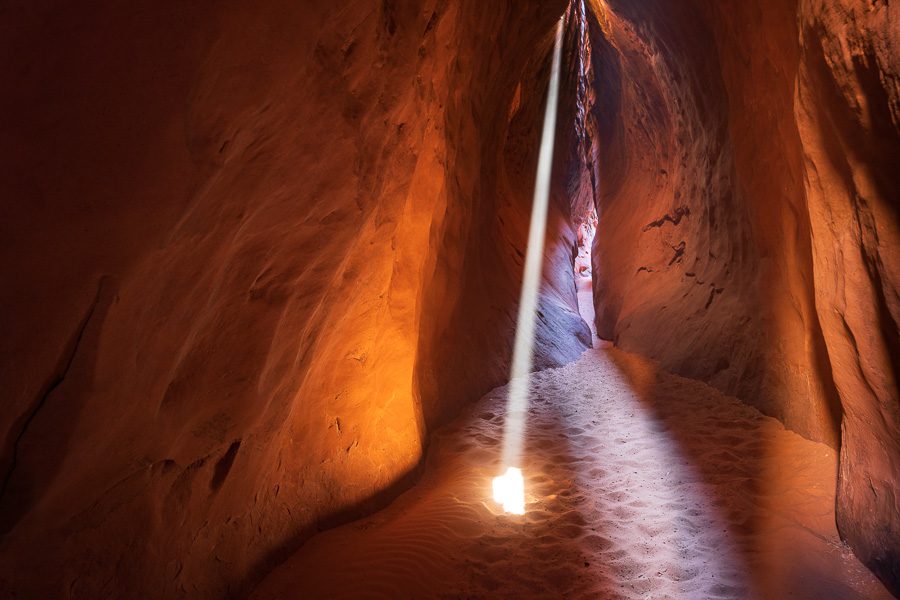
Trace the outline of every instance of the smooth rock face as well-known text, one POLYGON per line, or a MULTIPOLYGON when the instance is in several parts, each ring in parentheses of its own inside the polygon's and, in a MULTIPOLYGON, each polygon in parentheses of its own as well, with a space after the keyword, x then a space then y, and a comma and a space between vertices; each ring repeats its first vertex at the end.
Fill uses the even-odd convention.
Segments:
POLYGON ((900 310, 900 239, 898 194, 900 190, 900 86, 900 20, 885 2, 854 0, 724 2, 700 0, 685 2, 602 0, 592 3, 591 37, 596 78, 593 112, 599 156, 598 233, 595 240, 594 269, 598 332, 623 348, 652 357, 676 373, 702 379, 750 403, 805 436, 840 448, 838 526, 858 555, 897 592, 900 588, 900 398, 897 388, 900 310))
MULTIPOLYGON (((4 127, 2 270, 2 466, 0 591, 35 597, 127 595, 214 597, 240 592, 316 530, 380 505, 414 476, 430 429, 507 377, 529 215, 549 51, 564 2, 403 2, 254 0, 228 3, 93 3, 87 7, 35 1, 5 8, 2 21, 4 81, 16 82, 3 97, 4 127)), ((570 263, 545 282, 536 364, 547 368, 575 359, 590 343, 590 331, 578 316, 570 263)), ((559 193, 548 229, 547 263, 570 261, 575 235, 559 193)))

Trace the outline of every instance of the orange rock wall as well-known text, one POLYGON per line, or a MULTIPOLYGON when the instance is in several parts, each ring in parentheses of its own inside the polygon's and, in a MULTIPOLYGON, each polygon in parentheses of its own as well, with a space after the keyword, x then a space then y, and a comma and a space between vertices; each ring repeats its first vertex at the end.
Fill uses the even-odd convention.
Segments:
MULTIPOLYGON (((0 366, 3 491, 0 497, 0 595, 61 596, 220 597, 239 593, 317 529, 378 506, 416 475, 429 430, 507 376, 553 31, 565 2, 251 1, 226 3, 138 2, 62 7, 47 1, 7 7, 0 32, 5 80, 18 82, 3 97, 3 113, 14 117, 4 128, 3 208, 0 366)), ((553 367, 577 356, 590 340, 577 312, 570 265, 574 237, 564 196, 556 193, 547 234, 548 277, 542 296, 536 365, 553 367)))
POLYGON ((900 14, 886 2, 814 1, 800 3, 801 64, 795 98, 795 113, 802 142, 805 171, 804 183, 811 225, 816 304, 843 410, 837 513, 839 531, 860 557, 900 595, 900 400, 900 185, 900 14))
POLYGON ((625 349, 651 356, 676 373, 703 379, 776 417, 802 435, 840 448, 838 528, 860 557, 897 591, 900 582, 900 497, 900 398, 897 387, 900 260, 897 210, 900 106, 897 15, 884 2, 840 1, 685 2, 602 0, 593 2, 592 40, 596 78, 593 117, 599 149, 598 231, 593 254, 598 331, 625 349))

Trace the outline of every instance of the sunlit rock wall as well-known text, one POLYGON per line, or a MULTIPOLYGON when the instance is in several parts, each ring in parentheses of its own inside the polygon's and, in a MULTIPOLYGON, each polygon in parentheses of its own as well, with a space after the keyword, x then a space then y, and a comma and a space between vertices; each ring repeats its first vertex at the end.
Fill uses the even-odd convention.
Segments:
MULTIPOLYGON (((32 597, 220 597, 245 591, 264 571, 319 528, 377 506, 414 477, 430 429, 507 376, 553 31, 566 2, 255 1, 99 3, 84 5, 32 2, 7 6, 0 20, 4 81, 14 82, 3 95, 2 227, 0 373, 3 489, 0 504, 0 593, 32 597)), ((576 312, 570 265, 573 236, 564 197, 555 195, 546 248, 548 263, 568 268, 569 279, 554 267, 542 294, 536 365, 553 366, 576 357, 590 339, 576 312)))
POLYGON ((898 17, 885 2, 764 0, 757 2, 685 2, 601 0, 592 3, 596 15, 591 24, 597 99, 594 112, 599 150, 598 232, 593 249, 598 332, 624 348, 653 357, 675 372, 704 380, 778 418, 799 434, 840 448, 838 528, 860 557, 896 590, 900 584, 900 401, 897 388, 900 261, 898 225, 900 92, 898 88, 898 17))

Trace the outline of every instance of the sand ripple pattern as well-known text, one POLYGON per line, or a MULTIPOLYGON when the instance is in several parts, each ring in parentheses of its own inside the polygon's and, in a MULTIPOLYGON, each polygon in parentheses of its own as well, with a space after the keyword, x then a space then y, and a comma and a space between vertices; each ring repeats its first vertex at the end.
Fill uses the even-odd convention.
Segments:
POLYGON ((256 598, 610 598, 623 599, 850 598, 890 598, 881 586, 839 541, 834 525, 834 451, 785 430, 781 424, 701 383, 664 373, 648 361, 602 344, 570 365, 533 374, 523 469, 526 478, 527 512, 524 516, 505 516, 490 499, 491 478, 497 474, 507 387, 497 388, 434 437, 422 481, 380 513, 316 536, 257 588, 256 598))

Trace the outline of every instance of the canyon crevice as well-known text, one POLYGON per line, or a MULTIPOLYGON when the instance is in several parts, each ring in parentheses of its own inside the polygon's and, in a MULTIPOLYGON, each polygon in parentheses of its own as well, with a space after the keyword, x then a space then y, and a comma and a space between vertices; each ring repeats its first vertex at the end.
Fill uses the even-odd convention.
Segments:
POLYGON ((554 30, 564 14, 563 79, 533 366, 540 371, 574 363, 591 344, 591 331, 580 315, 573 266, 580 226, 595 209, 599 221, 592 251, 597 334, 625 351, 651 359, 670 372, 707 383, 837 452, 837 529, 859 559, 895 594, 900 593, 900 170, 900 18, 886 0, 624 1, 337 0, 60 5, 43 0, 7 6, 0 18, 0 65, 5 79, 2 175, 0 388, 5 391, 0 420, 0 597, 243 597, 316 533, 382 508, 419 477, 432 433, 509 376, 554 30))

